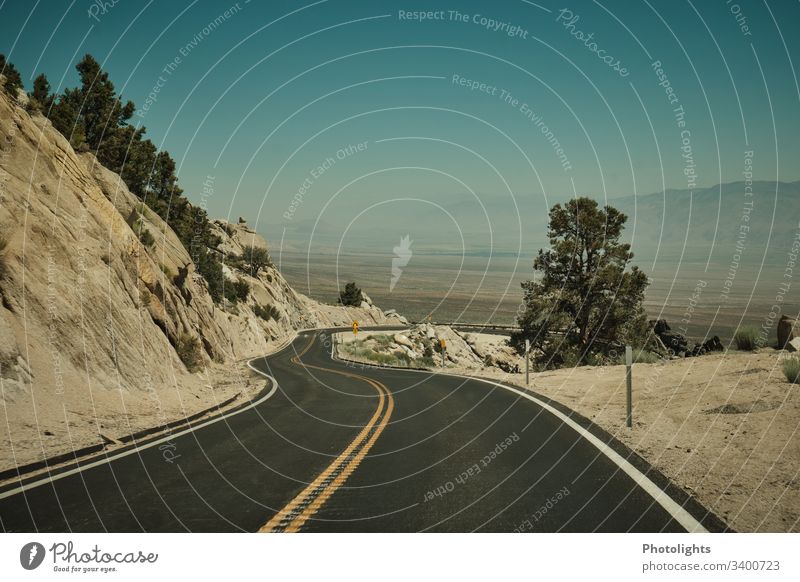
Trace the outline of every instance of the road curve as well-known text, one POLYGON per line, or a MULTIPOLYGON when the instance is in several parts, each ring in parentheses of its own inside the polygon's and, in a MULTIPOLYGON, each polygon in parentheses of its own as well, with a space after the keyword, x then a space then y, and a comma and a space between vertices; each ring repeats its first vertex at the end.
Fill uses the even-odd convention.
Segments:
POLYGON ((724 524, 606 433, 556 404, 501 385, 449 375, 348 365, 331 357, 329 330, 303 332, 282 351, 250 363, 278 384, 255 405, 172 437, 156 439, 147 445, 54 472, 52 481, 36 477, 0 488, 0 526, 5 531, 208 531, 338 531, 459 531, 679 532, 726 529, 724 524))

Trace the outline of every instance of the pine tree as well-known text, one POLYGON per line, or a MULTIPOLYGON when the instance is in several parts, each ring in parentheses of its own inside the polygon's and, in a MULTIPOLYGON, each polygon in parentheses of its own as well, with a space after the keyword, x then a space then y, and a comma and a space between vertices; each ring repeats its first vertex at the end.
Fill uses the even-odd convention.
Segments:
POLYGON ((339 297, 339 303, 346 306, 360 306, 363 300, 362 292, 360 288, 357 287, 355 282, 348 282, 345 286, 344 290, 341 291, 339 297))
POLYGON ((11 96, 16 99, 17 89, 24 88, 20 74, 12 63, 7 61, 6 56, 0 53, 0 73, 5 77, 4 88, 9 94, 11 96))
POLYGON ((52 107, 55 97, 56 96, 51 94, 51 88, 48 80, 45 74, 40 74, 34 79, 33 90, 31 97, 36 103, 42 112, 48 115, 52 107))
POLYGON ((54 104, 49 117, 52 122, 54 127, 67 138, 75 149, 79 151, 87 151, 86 139, 82 116, 80 114, 82 102, 82 98, 80 90, 76 89, 66 89, 54 104))
POLYGON ((567 363, 586 363, 595 354, 605 351, 609 346, 643 342, 647 334, 647 323, 643 303, 648 277, 636 267, 626 270, 633 256, 629 244, 620 241, 627 216, 609 205, 599 209, 596 201, 584 197, 573 199, 564 205, 558 204, 551 209, 548 233, 551 248, 539 251, 533 268, 541 274, 539 280, 523 282, 525 310, 518 319, 521 331, 512 335, 512 343, 521 351, 525 339, 544 354, 543 358, 552 364, 567 363))

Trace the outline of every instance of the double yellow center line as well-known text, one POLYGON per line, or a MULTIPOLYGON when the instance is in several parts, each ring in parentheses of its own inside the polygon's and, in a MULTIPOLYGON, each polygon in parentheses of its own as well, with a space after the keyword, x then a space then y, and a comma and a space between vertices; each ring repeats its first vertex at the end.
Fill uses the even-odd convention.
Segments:
POLYGON ((292 362, 307 368, 325 371, 365 382, 371 385, 378 394, 378 405, 372 417, 355 438, 335 460, 289 503, 260 528, 259 532, 298 532, 305 522, 315 514, 355 470, 383 431, 388 422, 394 407, 393 396, 387 387, 374 379, 348 372, 303 363, 299 360, 311 347, 316 339, 314 335, 302 352, 292 358, 292 362))

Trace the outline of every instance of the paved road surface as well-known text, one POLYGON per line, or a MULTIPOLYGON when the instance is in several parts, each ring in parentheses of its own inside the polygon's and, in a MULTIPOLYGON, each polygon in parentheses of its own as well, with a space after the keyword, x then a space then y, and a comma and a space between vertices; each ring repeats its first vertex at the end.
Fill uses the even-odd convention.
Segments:
MULTIPOLYGON (((479 381, 432 373, 357 367, 330 358, 329 332, 304 332, 283 351, 251 363, 279 382, 271 396, 256 406, 160 444, 129 451, 127 455, 22 491, 16 486, 0 488, 0 526, 7 531, 366 531, 685 531, 689 529, 720 529, 724 526, 695 502, 675 493, 669 498, 652 482, 665 486, 665 479, 649 472, 640 461, 626 473, 613 458, 617 454, 606 447, 606 455, 588 438, 550 410, 516 392, 479 381), (166 447, 177 457, 172 463, 165 461, 166 447)), ((626 454, 624 448, 613 442, 613 448, 626 454)))

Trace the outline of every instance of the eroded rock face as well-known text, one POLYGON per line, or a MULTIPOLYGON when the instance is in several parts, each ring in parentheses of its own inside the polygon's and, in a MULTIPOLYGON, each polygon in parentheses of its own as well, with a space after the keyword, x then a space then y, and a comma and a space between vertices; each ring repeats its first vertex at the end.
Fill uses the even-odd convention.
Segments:
MULTIPOLYGON (((507 372, 519 372, 520 357, 506 340, 493 342, 481 341, 479 335, 462 333, 447 326, 437 326, 422 322, 401 333, 383 334, 379 332, 367 335, 364 341, 366 347, 379 354, 389 355, 401 351, 407 355, 411 365, 425 367, 439 366, 441 361, 441 346, 443 341, 445 346, 445 358, 449 364, 474 369, 480 369, 489 366, 495 366, 507 372), (381 342, 376 336, 387 338, 381 342)), ((500 340, 499 336, 492 336, 492 339, 500 340)))
MULTIPOLYGON (((85 440, 102 429, 113 436, 183 417, 216 402, 214 372, 229 372, 232 363, 268 352, 271 346, 301 327, 345 325, 355 318, 365 325, 398 322, 372 306, 365 310, 323 305, 295 292, 274 267, 265 268, 256 278, 236 271, 230 277, 246 279, 252 289, 247 300, 228 310, 214 304, 189 254, 166 223, 129 191, 120 177, 100 165, 91 153, 77 154, 66 140, 42 115, 31 116, 0 90, 0 231, 7 244, 0 252, 0 373, 8 423, 0 435, 0 448, 10 455, 12 434, 18 452, 25 439, 48 451, 51 441, 39 442, 44 429, 53 435, 52 441, 68 450, 89 444, 85 440), (198 341, 205 370, 194 374, 186 369, 174 347, 182 335, 198 341), (130 225, 137 219, 156 241, 145 247, 130 225), (274 315, 266 319, 254 314, 255 304, 274 307, 274 315)), ((266 241, 245 225, 217 222, 217 228, 225 232, 222 244, 238 253, 248 245, 267 246, 266 241)), ((9 463, 3 455, 0 469, 9 463)))
POLYGON ((221 239, 218 249, 226 255, 242 255, 247 248, 254 247, 268 249, 268 243, 264 238, 246 225, 246 223, 233 223, 220 219, 212 220, 212 227, 213 233, 221 239))

